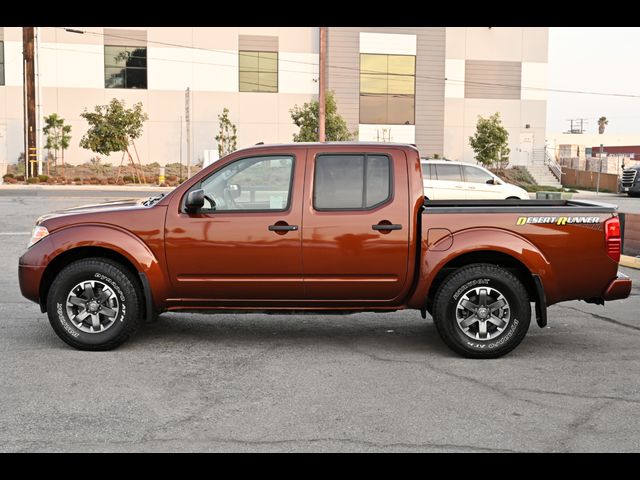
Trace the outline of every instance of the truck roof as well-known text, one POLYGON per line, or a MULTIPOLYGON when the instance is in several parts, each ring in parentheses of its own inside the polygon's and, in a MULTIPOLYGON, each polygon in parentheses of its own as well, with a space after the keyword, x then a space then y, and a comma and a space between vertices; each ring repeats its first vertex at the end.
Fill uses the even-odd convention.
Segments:
POLYGON ((280 143, 258 144, 239 149, 240 150, 259 148, 276 147, 313 147, 322 146, 339 147, 343 146, 354 147, 382 147, 386 146, 393 147, 400 147, 409 148, 418 151, 416 145, 412 144, 404 143, 364 141, 329 141, 327 142, 302 142, 280 143))

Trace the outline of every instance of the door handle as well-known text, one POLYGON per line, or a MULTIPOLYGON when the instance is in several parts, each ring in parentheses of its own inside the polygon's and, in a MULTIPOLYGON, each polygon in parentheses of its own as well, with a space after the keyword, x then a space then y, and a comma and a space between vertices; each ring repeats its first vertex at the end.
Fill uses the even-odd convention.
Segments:
POLYGON ((470 189, 474 189, 475 191, 476 187, 470 186, 469 186, 466 188, 470 189))
POLYGON ((455 185, 455 188, 460 188, 461 189, 465 187, 459 185, 455 185))
POLYGON ((296 225, 269 225, 268 228, 269 231, 277 231, 275 232, 282 231, 294 231, 298 230, 298 226, 296 225))
POLYGON ((375 224, 377 225, 372 225, 372 229, 378 231, 384 231, 399 230, 403 229, 401 224, 375 224))

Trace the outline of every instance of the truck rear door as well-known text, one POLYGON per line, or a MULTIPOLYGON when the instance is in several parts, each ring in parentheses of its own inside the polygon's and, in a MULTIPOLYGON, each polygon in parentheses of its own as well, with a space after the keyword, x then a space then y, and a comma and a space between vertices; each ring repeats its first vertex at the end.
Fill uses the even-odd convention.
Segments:
POLYGON ((323 152, 322 147, 308 149, 302 224, 303 262, 305 294, 307 300, 370 300, 391 301, 403 293, 407 278, 409 251, 409 222, 415 220, 410 217, 407 164, 406 155, 401 149, 383 148, 360 152, 353 150, 323 152))

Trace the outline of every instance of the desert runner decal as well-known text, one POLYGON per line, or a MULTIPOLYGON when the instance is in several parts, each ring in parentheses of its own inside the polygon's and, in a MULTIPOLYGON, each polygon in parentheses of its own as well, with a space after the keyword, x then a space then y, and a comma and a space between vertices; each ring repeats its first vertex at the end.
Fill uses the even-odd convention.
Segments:
POLYGON ((583 224, 599 224, 601 221, 600 217, 595 216, 591 217, 581 216, 560 216, 556 217, 552 216, 544 217, 528 216, 530 217, 522 216, 516 220, 516 225, 537 224, 551 224, 560 225, 583 224))

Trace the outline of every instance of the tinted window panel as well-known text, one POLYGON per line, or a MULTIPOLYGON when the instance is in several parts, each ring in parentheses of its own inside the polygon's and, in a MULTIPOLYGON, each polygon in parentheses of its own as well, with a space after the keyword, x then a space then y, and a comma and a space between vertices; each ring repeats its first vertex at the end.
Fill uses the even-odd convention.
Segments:
POLYGON ((128 88, 147 89, 147 51, 146 47, 136 47, 114 46, 104 45, 104 52, 105 76, 105 88, 128 88))
POLYGON ((315 169, 314 188, 314 207, 321 209, 359 209, 363 207, 364 156, 351 155, 340 156, 326 155, 317 157, 315 169))
POLYGON ((413 125, 415 122, 415 109, 414 111, 415 104, 413 95, 387 95, 388 102, 387 111, 387 121, 384 123, 403 125, 413 125))
POLYGON ((458 165, 434 164, 438 180, 455 181, 460 182, 462 180, 460 168, 458 165))
POLYGON ((272 52, 244 51, 239 51, 239 91, 244 92, 278 92, 278 52, 272 52))
POLYGON ((365 94, 360 96, 360 123, 367 124, 387 124, 387 107, 388 101, 386 95, 365 94))
POLYGON ((366 207, 371 207, 383 202, 389 197, 390 191, 390 161, 388 157, 384 156, 379 156, 369 155, 367 158, 366 207))
POLYGON ((479 168, 471 166, 463 166, 467 183, 468 182, 481 183, 485 183, 489 180, 493 179, 493 176, 484 171, 479 168))

